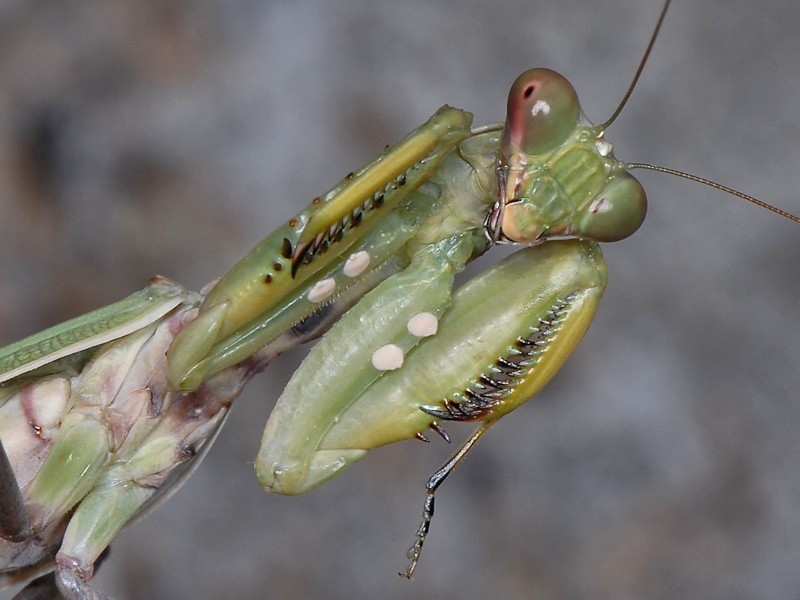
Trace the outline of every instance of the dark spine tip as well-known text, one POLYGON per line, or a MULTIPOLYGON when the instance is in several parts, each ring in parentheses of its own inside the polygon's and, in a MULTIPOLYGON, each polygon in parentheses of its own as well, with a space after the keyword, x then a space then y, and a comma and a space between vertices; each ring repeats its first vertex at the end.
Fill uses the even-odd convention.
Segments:
POLYGON ((301 264, 309 251, 311 247, 312 242, 305 242, 297 245, 292 260, 291 272, 292 278, 295 278, 301 264))

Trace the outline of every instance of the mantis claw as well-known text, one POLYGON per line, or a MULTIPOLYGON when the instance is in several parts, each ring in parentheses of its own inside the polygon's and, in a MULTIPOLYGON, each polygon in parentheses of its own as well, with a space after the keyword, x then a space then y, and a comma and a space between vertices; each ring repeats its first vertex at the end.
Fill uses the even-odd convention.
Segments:
POLYGON ((447 433, 436 421, 432 421, 429 427, 433 430, 448 443, 451 443, 451 439, 447 433))

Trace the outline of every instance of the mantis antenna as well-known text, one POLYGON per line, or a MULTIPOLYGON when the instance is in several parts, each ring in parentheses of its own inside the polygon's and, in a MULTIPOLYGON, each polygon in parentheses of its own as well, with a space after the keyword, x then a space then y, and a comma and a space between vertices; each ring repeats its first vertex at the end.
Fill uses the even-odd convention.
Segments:
POLYGON ((603 123, 596 127, 600 135, 612 124, 621 113, 632 94, 645 67, 656 41, 672 0, 665 0, 664 4, 655 27, 649 41, 645 51, 635 72, 631 82, 617 107, 610 117, 603 123))
MULTIPOLYGON (((675 176, 699 183, 726 193, 766 209, 778 215, 800 224, 800 217, 764 201, 714 181, 676 169, 648 163, 634 162, 625 164, 627 169, 644 169, 675 176)), ((633 92, 648 60, 672 0, 665 0, 657 22, 648 44, 631 82, 614 112, 605 122, 597 126, 599 136, 618 118, 633 92)))
POLYGON ((682 171, 654 164, 633 162, 626 164, 627 169, 644 169, 672 175, 705 185, 729 194, 757 205, 794 222, 800 224, 800 217, 759 199, 714 181, 682 171))

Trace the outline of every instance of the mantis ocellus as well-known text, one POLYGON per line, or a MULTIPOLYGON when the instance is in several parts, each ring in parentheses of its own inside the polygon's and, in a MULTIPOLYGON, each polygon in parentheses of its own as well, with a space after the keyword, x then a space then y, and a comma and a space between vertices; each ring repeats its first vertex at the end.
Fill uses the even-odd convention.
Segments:
MULTIPOLYGON (((295 440, 302 440, 303 438, 299 436, 297 437, 292 436, 292 431, 284 427, 278 427, 276 432, 273 428, 272 437, 269 439, 273 439, 277 435, 286 435, 291 438, 295 440)), ((312 367, 308 366, 305 371, 300 371, 304 381, 309 381, 308 374, 312 367)), ((428 414, 421 411, 417 411, 418 414, 415 413, 415 415, 418 419, 427 418, 423 415, 428 414)), ((203 344, 195 342, 193 338, 191 343, 192 347, 201 347, 203 344)), ((396 409, 392 409, 387 412, 387 416, 391 417, 396 409)), ((312 425, 318 421, 314 419, 306 422, 312 425)), ((172 383, 178 387, 181 385, 180 382, 172 381, 172 383)), ((191 363, 195 362, 195 358, 193 355, 188 362, 191 363)), ((425 312, 430 312, 435 315, 436 309, 431 311, 420 311, 420 313, 425 312)), ((435 339, 440 339, 436 337, 439 335, 437 334, 431 338, 431 343, 435 339)), ((399 369, 396 373, 400 373, 403 369, 399 369)), ((487 131, 486 135, 490 135, 492 133, 487 131)), ((483 171, 484 172, 488 171, 484 166, 483 171)), ((314 363, 310 362, 306 365, 311 365, 314 363)), ((367 442, 367 445, 374 443, 372 442, 367 442)), ((190 364, 190 367, 194 367, 194 364, 190 364)), ((322 421, 324 426, 324 419, 319 420, 322 421)), ((570 262, 574 259, 570 258, 569 260, 570 262)), ((343 373, 347 376, 347 371, 343 373)), ((356 180, 360 180, 357 176, 356 180)), ((293 244, 293 251, 295 248, 293 244)), ((283 258, 289 258, 288 256, 283 258)), ((195 321, 196 323, 201 321, 195 321)), ((230 331, 225 333, 231 333, 230 331)), ((440 314, 436 317, 441 316, 440 314)), ((212 328, 206 328, 209 329, 214 329, 212 328)), ((331 339, 334 340, 333 336, 331 339)), ((418 312, 414 314, 419 314, 418 312)), ((284 491, 289 491, 288 489, 284 491)), ((294 256, 294 253, 291 254, 294 256)), ((199 354, 202 356, 202 353, 199 354)), ((191 386, 188 387, 191 389, 191 386)), ((280 241, 282 242, 282 238, 280 241)), ((391 424, 389 427, 391 428, 391 424)), ((409 359, 410 361, 410 354, 409 359)), ((544 246, 547 247, 549 246, 544 246)))

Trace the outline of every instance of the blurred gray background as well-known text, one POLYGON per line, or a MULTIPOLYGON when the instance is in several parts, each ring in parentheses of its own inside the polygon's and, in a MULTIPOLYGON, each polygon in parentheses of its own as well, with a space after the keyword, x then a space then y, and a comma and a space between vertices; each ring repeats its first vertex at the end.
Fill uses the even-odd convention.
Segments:
MULTIPOLYGON (((800 294, 800 226, 713 191, 677 179, 641 172, 651 203, 650 217, 636 237, 606 248, 612 281, 591 332, 553 384, 535 400, 501 422, 440 492, 437 515, 415 582, 397 578, 418 523, 425 479, 451 452, 445 444, 408 442, 376 451, 341 477, 303 498, 274 497, 261 492, 251 469, 264 422, 303 351, 282 357, 245 391, 205 464, 168 504, 118 538, 95 583, 121 600, 251 598, 609 598, 799 598, 800 594, 800 437, 798 301, 800 294)), ((600 122, 609 115, 629 82, 659 12, 658 0, 533 0, 163 1, 106 0, 100 4, 3 0, 0 4, 0 339, 3 343, 124 296, 158 272, 195 288, 221 273, 277 224, 447 103, 475 112, 477 124, 502 120, 507 88, 519 72, 531 66, 553 67, 572 79, 590 119, 600 122)), ((676 1, 632 103, 608 133, 620 158, 664 164, 703 174, 800 213, 800 35, 800 5, 794 0, 676 1)))

